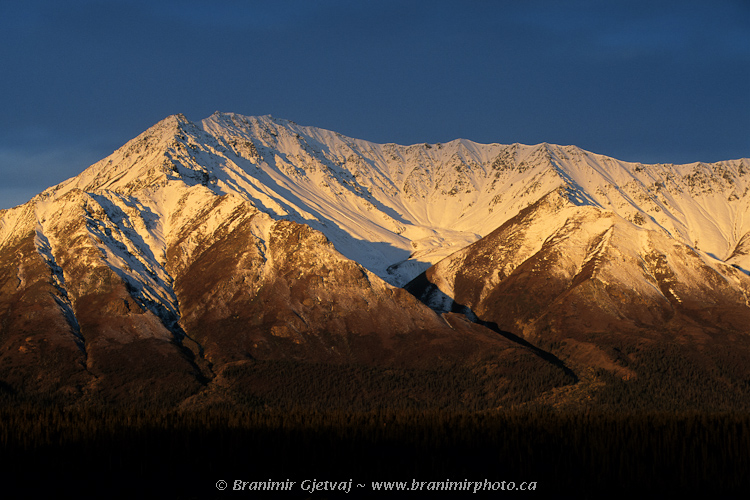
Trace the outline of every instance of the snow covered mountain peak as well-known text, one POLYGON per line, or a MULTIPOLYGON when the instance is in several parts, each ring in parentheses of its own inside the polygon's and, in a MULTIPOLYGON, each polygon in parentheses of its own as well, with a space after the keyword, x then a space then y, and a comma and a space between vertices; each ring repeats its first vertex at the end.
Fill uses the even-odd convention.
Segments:
POLYGON ((745 252, 737 247, 750 230, 750 217, 746 223, 749 160, 735 160, 715 164, 647 165, 619 161, 582 150, 577 146, 481 144, 461 138, 447 143, 404 145, 371 143, 320 128, 304 126, 268 115, 253 117, 232 113, 216 112, 195 125, 180 114, 167 117, 79 175, 43 192, 36 200, 58 199, 72 190, 126 199, 165 217, 188 190, 209 197, 235 195, 276 219, 286 218, 324 232, 338 250, 392 284, 401 285, 441 259, 485 235, 551 192, 557 192, 572 205, 589 205, 612 211, 638 226, 664 233, 720 259, 734 259, 736 264, 750 269, 745 252))
MULTIPOLYGON (((664 376, 664 359, 705 388, 694 399, 715 409, 707 398, 729 382, 726 402, 747 395, 750 306, 750 163, 748 159, 681 165, 628 163, 566 145, 480 144, 464 139, 434 144, 378 144, 268 116, 253 117, 218 112, 195 124, 179 114, 167 117, 79 175, 50 188, 23 205, 0 212, 0 391, 99 399, 106 403, 131 398, 153 399, 154 386, 170 401, 220 403, 237 388, 265 388, 295 384, 262 367, 279 360, 318 364, 347 362, 391 371, 392 367, 428 369, 428 392, 435 390, 433 374, 444 371, 454 384, 454 368, 481 375, 477 380, 492 409, 509 393, 531 398, 525 376, 530 373, 539 394, 577 384, 570 394, 593 402, 600 387, 636 382, 631 394, 663 396, 667 392, 641 392, 638 378, 650 383, 664 376)), ((464 400, 466 390, 444 397, 464 400)))

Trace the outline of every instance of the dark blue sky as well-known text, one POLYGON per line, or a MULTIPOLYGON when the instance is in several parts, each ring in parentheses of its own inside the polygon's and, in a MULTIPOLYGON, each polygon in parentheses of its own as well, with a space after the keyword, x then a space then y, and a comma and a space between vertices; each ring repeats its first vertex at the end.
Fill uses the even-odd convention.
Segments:
POLYGON ((504 1, 312 0, 241 1, 155 0, 68 1, 2 0, 0 12, 0 209, 24 202, 34 194, 77 173, 166 116, 180 112, 196 122, 217 110, 252 115, 270 114, 377 142, 444 142, 461 137, 480 142, 574 144, 591 151, 630 161, 683 163, 750 157, 750 0, 675 1, 643 0, 504 1))

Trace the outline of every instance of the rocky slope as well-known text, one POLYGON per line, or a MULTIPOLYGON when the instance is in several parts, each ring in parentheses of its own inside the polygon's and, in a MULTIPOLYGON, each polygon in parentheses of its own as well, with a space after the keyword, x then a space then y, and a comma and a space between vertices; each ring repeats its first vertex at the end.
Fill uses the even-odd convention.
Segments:
MULTIPOLYGON (((612 375, 616 381, 644 378, 648 345, 687 345, 681 358, 716 371, 729 356, 738 367, 746 358, 749 279, 748 160, 686 165, 643 165, 614 160, 569 146, 477 144, 467 140, 408 146, 375 144, 283 120, 217 113, 195 125, 180 115, 169 117, 75 177, 50 188, 22 206, 0 212, 0 394, 7 398, 45 398, 73 403, 196 405, 243 401, 248 404, 296 404, 308 398, 339 404, 382 404, 394 390, 403 404, 491 407, 539 398, 567 399, 586 380, 594 386, 612 375), (706 361, 701 350, 722 353, 706 361), (410 282, 407 288, 431 309, 398 286, 410 282)), ((723 376, 732 394, 747 374, 735 368, 723 376)))
POLYGON ((488 236, 440 261, 405 287, 435 310, 461 312, 478 322, 514 334, 556 355, 578 374, 588 373, 588 381, 606 379, 621 392, 644 391, 633 405, 661 405, 654 393, 678 407, 684 404, 699 406, 707 400, 705 391, 724 395, 707 405, 729 409, 739 400, 745 401, 750 377, 750 309, 749 305, 750 279, 741 267, 722 262, 658 230, 646 229, 600 207, 572 205, 567 197, 555 191, 525 209, 488 236), (700 385, 707 386, 687 397, 675 396, 700 385))

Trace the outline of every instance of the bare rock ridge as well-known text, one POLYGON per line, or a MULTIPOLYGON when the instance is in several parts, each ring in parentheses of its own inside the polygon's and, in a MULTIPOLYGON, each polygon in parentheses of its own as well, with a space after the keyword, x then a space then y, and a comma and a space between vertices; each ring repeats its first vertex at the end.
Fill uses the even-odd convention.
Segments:
POLYGON ((204 405, 228 403, 259 405, 400 405, 487 408, 534 401, 557 405, 593 400, 601 404, 629 404, 638 390, 648 395, 643 406, 712 404, 717 407, 748 406, 746 386, 750 383, 748 207, 750 159, 707 164, 649 165, 619 161, 569 146, 479 144, 461 139, 443 144, 377 144, 267 116, 251 117, 219 112, 196 124, 179 115, 168 117, 75 177, 42 192, 24 205, 0 212, 0 396, 14 400, 53 401, 68 404, 204 405), (660 385, 646 385, 659 359, 673 359, 673 369, 660 385), (657 399, 686 373, 685 397, 657 399))

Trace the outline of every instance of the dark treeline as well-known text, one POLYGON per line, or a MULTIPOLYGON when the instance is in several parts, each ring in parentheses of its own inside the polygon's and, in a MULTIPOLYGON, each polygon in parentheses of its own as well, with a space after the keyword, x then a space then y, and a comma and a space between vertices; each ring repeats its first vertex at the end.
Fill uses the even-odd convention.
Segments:
MULTIPOLYGON (((198 397, 209 405, 219 401, 243 408, 320 411, 338 410, 360 412, 384 408, 413 411, 433 409, 440 410, 478 411, 529 403, 544 392, 575 383, 575 378, 558 366, 534 363, 533 355, 529 354, 511 362, 477 363, 470 365, 441 365, 425 368, 390 367, 277 360, 254 360, 233 364, 222 369, 219 381, 207 385, 198 397)), ((175 391, 158 378, 159 372, 150 373, 133 383, 133 377, 124 368, 121 373, 107 373, 109 385, 104 390, 76 393, 45 392, 30 393, 0 382, 0 407, 48 406, 119 408, 139 408, 156 411, 166 411, 182 405, 196 393, 175 391)))
POLYGON ((229 367, 221 373, 226 383, 225 396, 245 406, 266 407, 285 410, 303 407, 308 410, 327 411, 333 409, 358 412, 384 408, 413 411, 430 409, 476 411, 529 402, 535 397, 550 389, 574 383, 575 379, 559 367, 549 364, 524 365, 532 356, 528 355, 507 363, 497 362, 491 367, 482 363, 472 366, 446 365, 425 369, 394 368, 348 364, 311 363, 285 360, 265 361, 258 360, 229 367), (504 385, 498 388, 501 381, 504 385))
MULTIPOLYGON (((9 498, 71 492, 82 498, 118 497, 225 498, 242 493, 216 490, 216 481, 302 481, 306 479, 370 481, 534 481, 537 497, 620 498, 667 496, 699 492, 716 497, 745 497, 750 488, 750 382, 747 366, 731 352, 715 351, 716 361, 675 345, 636 351, 623 346, 617 361, 638 375, 626 380, 601 369, 593 372, 594 389, 578 398, 571 376, 557 367, 520 369, 515 365, 414 369, 260 361, 229 366, 201 409, 177 410, 185 396, 172 400, 151 396, 145 406, 143 394, 118 400, 92 395, 85 401, 60 401, 42 394, 32 398, 0 382, 0 475, 9 498), (561 389, 556 400, 534 398, 561 389), (496 380, 512 370, 501 387, 496 380)), ((327 493, 308 494, 298 488, 291 492, 255 496, 278 498, 328 498, 327 493)), ((350 493, 351 498, 362 498, 369 490, 350 493)), ((383 499, 395 494, 381 492, 370 496, 383 499)), ((405 498, 416 496, 410 492, 395 495, 405 498)))
POLYGON ((597 377, 606 384, 595 394, 596 404, 601 408, 607 408, 616 411, 650 411, 673 412, 701 411, 705 412, 726 411, 738 411, 750 413, 750 366, 742 348, 716 345, 709 350, 702 351, 676 344, 657 344, 633 353, 626 348, 619 353, 621 365, 632 368, 638 376, 627 381, 605 370, 597 369, 597 377), (637 358, 637 362, 627 361, 631 357, 637 358))
MULTIPOLYGON (((696 492, 725 496, 745 494, 750 488, 750 416, 745 414, 667 413, 560 413, 545 411, 464 412, 460 411, 373 411, 369 412, 216 408, 201 411, 181 412, 14 407, 0 410, 0 463, 5 487, 32 495, 48 492, 72 491, 81 496, 151 496, 162 493, 170 498, 226 498, 233 493, 216 491, 217 480, 278 481, 289 479, 298 483, 305 479, 371 481, 398 480, 409 481, 535 481, 537 496, 575 494, 577 498, 673 495, 696 492)), ((311 497, 298 490, 272 496, 280 498, 311 497)), ((320 492, 312 498, 327 498, 320 492)), ((384 492, 372 497, 388 497, 384 492)))

